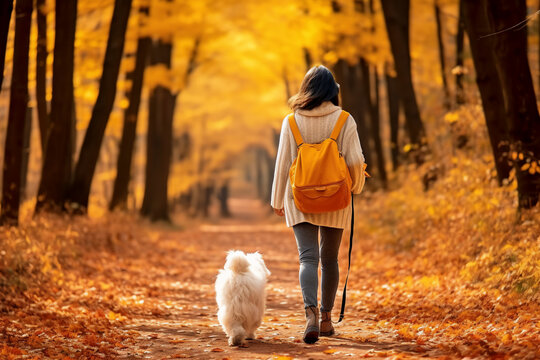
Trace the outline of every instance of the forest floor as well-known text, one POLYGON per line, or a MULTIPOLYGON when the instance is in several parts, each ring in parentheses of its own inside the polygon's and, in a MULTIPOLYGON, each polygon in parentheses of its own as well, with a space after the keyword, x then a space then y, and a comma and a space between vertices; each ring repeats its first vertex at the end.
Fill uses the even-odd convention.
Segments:
MULTIPOLYGON (((344 321, 336 326, 336 335, 307 346, 301 340, 304 324, 302 299, 298 282, 298 265, 297 250, 292 231, 284 225, 284 219, 270 216, 268 207, 256 201, 231 199, 233 218, 202 223, 192 223, 184 228, 133 222, 133 217, 113 217, 99 221, 87 219, 66 227, 56 239, 76 238, 86 244, 84 250, 49 265, 52 280, 46 281, 47 287, 28 288, 21 293, 5 295, 0 303, 0 359, 277 359, 384 358, 394 359, 427 358, 449 359, 458 358, 538 358, 540 339, 537 325, 540 320, 538 306, 511 296, 494 295, 490 290, 457 294, 465 286, 458 281, 447 284, 434 277, 407 274, 404 283, 419 279, 421 288, 406 287, 403 282, 389 281, 398 271, 407 271, 407 259, 398 255, 393 260, 375 252, 368 262, 356 253, 350 281, 347 308, 344 321), (225 335, 217 321, 214 282, 219 269, 223 268, 226 252, 231 249, 261 252, 270 271, 266 314, 254 340, 241 347, 228 347, 225 335), (63 271, 55 275, 55 268, 63 271)), ((346 234, 340 252, 341 281, 333 317, 338 315, 348 247, 346 234)), ((39 224, 34 226, 41 232, 47 231, 47 225, 39 224)))

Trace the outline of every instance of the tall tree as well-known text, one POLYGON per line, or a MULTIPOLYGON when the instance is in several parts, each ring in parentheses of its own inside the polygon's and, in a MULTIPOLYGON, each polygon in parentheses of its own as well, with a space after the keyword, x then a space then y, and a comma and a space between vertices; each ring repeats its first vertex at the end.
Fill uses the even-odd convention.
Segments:
POLYGON ((424 126, 421 120, 420 113, 416 98, 412 81, 409 33, 409 22, 410 0, 381 0, 385 22, 395 65, 399 87, 400 99, 404 110, 406 121, 406 127, 409 135, 410 141, 413 147, 419 148, 420 152, 417 151, 416 161, 419 163, 423 162, 422 148, 427 142, 424 126))
POLYGON ((516 29, 515 31, 504 31, 526 18, 527 14, 526 0, 484 0, 487 7, 493 30, 500 33, 494 36, 495 48, 494 57, 504 96, 510 141, 511 141, 511 152, 524 155, 513 157, 516 173, 519 208, 529 208, 535 206, 539 200, 540 192, 540 173, 534 171, 532 167, 527 168, 532 161, 540 161, 540 120, 532 78, 527 56, 527 28, 516 29))
POLYGON ((391 158, 394 172, 399 167, 399 144, 398 140, 399 130, 399 95, 397 81, 397 77, 390 75, 389 65, 385 64, 385 78, 388 108, 388 114, 390 126, 391 158))
MULTIPOLYGON (((129 183, 131 175, 132 155, 136 136, 136 130, 145 68, 147 63, 149 50, 151 45, 151 41, 150 37, 146 36, 138 39, 135 64, 135 68, 128 76, 132 83, 131 87, 128 94, 129 102, 128 108, 124 111, 124 123, 117 164, 117 174, 115 180, 113 193, 109 207, 110 209, 119 208, 125 209, 127 205, 128 191, 129 183)), ((147 16, 149 11, 148 7, 140 7, 139 12, 141 17, 147 16)))
POLYGON ((104 134, 115 99, 119 70, 122 57, 127 26, 132 0, 115 0, 103 66, 103 72, 100 81, 98 97, 94 106, 91 117, 81 148, 75 170, 69 197, 72 205, 80 212, 85 212, 88 206, 88 201, 92 182, 104 134))
POLYGON ((511 167, 508 160, 509 146, 508 130, 505 118, 505 108, 502 88, 493 57, 494 51, 494 37, 480 37, 491 33, 491 27, 488 21, 486 10, 483 4, 473 0, 463 0, 461 3, 463 11, 464 26, 468 35, 470 47, 475 68, 477 85, 481 96, 483 109, 495 163, 499 185, 502 185, 504 179, 509 178, 511 167))
POLYGON ((367 164, 372 164, 371 138, 367 121, 367 113, 368 109, 366 100, 366 96, 362 88, 362 75, 358 64, 354 65, 348 64, 346 60, 340 59, 335 65, 333 70, 337 81, 340 85, 340 90, 341 100, 343 108, 350 112, 355 120, 360 141, 362 145, 365 160, 367 164))
POLYGON ((12 12, 13 8, 13 0, 4 0, 0 2, 0 92, 2 86, 5 61, 6 50, 9 30, 9 26, 12 12))
POLYGON ((465 103, 465 97, 463 83, 464 67, 464 36, 465 30, 463 10, 463 0, 460 0, 459 5, 459 12, 457 25, 456 40, 456 61, 455 82, 456 86, 455 99, 457 105, 461 105, 465 103))
POLYGON ((21 173, 20 196, 20 200, 23 201, 26 197, 26 189, 28 174, 28 170, 30 158, 31 135, 32 127, 32 108, 28 106, 26 112, 24 130, 22 148, 22 156, 21 173))
POLYGON ((229 181, 225 180, 222 185, 218 187, 217 193, 216 195, 219 201, 219 208, 220 216, 225 218, 231 216, 231 214, 228 203, 229 195, 229 181))
MULTIPOLYGON (((173 131, 173 122, 176 99, 179 93, 174 95, 169 88, 159 85, 151 90, 149 102, 149 115, 147 141, 147 155, 145 189, 141 210, 141 214, 153 221, 163 220, 169 222, 168 201, 168 177, 172 153, 173 131)), ((151 55, 151 65, 162 65, 169 69, 171 68, 172 44, 161 39, 154 43, 151 55)), ((187 69, 184 75, 184 88, 188 84, 191 76, 197 66, 197 58, 201 39, 197 36, 188 60, 187 69)))
POLYGON ((15 8, 15 35, 9 111, 4 157, 2 185, 2 194, 0 218, 0 223, 16 224, 18 223, 23 163, 23 148, 28 100, 28 75, 29 53, 30 34, 33 5, 33 0, 17 0, 15 8))
MULTIPOLYGON (((148 217, 153 221, 161 220, 169 221, 168 203, 167 199, 168 189, 168 179, 172 148, 173 119, 175 98, 170 89, 159 85, 151 90, 149 102, 147 144, 147 157, 145 177, 145 189, 141 214, 148 217)), ((160 39, 154 43, 151 53, 151 65, 162 65, 170 69, 171 65, 172 43, 160 39)))
MULTIPOLYGON (((388 183, 388 179, 385 165, 386 164, 382 141, 380 130, 380 101, 379 80, 379 76, 376 67, 372 66, 371 69, 371 76, 370 76, 372 88, 373 96, 371 99, 370 110, 371 125, 373 140, 374 138, 375 151, 377 155, 377 168, 383 188, 387 188, 388 183)), ((368 67, 368 76, 370 71, 368 67)))
POLYGON ((55 36, 50 123, 48 138, 53 141, 46 141, 46 148, 42 170, 42 174, 37 196, 36 211, 44 210, 56 211, 64 209, 64 205, 70 181, 72 164, 72 134, 74 130, 74 123, 73 119, 74 107, 73 82, 74 58, 74 47, 77 13, 77 0, 56 0, 55 28, 62 31, 55 31, 55 36))
POLYGON ((446 58, 445 49, 442 28, 441 9, 438 0, 434 0, 434 10, 436 22, 438 46, 439 52, 439 59, 444 95, 445 96, 444 103, 445 106, 448 110, 450 107, 450 95, 446 75, 446 65, 445 56, 446 58))
POLYGON ((47 61, 47 22, 46 15, 44 12, 45 0, 36 0, 37 41, 36 58, 36 83, 35 94, 37 106, 38 121, 39 125, 42 153, 45 153, 47 135, 49 127, 49 122, 46 95, 47 61))

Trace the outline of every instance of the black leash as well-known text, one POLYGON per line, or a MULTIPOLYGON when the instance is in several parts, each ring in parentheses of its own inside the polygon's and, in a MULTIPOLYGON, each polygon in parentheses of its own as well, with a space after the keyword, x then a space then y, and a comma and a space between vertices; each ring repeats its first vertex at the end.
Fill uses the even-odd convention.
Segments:
POLYGON ((351 224, 350 237, 348 257, 348 269, 343 292, 341 309, 339 319, 337 322, 338 323, 342 321, 344 317, 345 306, 346 302, 346 292, 350 269, 351 263, 351 258, 353 241, 354 227, 354 199, 352 193, 351 196, 351 213, 352 211, 351 220, 351 224))

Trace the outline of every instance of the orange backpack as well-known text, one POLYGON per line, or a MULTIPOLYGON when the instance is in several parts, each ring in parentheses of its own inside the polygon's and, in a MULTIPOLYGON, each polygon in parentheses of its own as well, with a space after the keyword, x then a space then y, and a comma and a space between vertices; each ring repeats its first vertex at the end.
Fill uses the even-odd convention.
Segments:
POLYGON ((304 143, 293 114, 288 117, 289 124, 298 148, 298 154, 291 167, 289 173, 293 196, 297 208, 304 213, 321 213, 339 210, 348 206, 351 200, 351 194, 352 180, 346 162, 337 145, 337 139, 342 128, 349 115, 346 111, 342 111, 329 138, 318 144, 308 144, 304 143))

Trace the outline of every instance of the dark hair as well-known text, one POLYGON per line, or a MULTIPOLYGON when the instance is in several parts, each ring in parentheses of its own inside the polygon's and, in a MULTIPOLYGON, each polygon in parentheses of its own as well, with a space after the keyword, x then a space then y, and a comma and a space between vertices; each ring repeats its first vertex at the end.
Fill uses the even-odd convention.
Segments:
POLYGON ((319 65, 311 68, 304 77, 299 92, 289 100, 290 107, 294 110, 310 110, 320 105, 326 101, 330 101, 337 106, 339 105, 339 87, 329 69, 322 65, 319 65))

